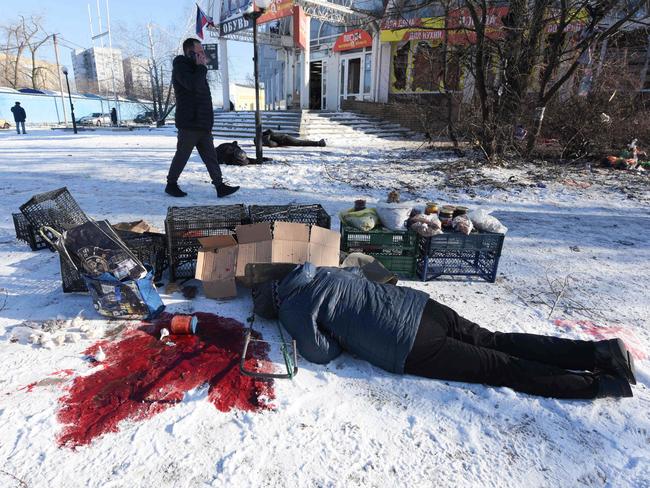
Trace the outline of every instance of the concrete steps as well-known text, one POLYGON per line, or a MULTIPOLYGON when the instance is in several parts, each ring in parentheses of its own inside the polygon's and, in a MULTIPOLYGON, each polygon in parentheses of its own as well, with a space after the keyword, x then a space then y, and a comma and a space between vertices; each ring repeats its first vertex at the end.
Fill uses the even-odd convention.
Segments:
MULTIPOLYGON (((309 111, 264 111, 261 115, 263 129, 269 128, 296 136, 317 140, 322 138, 341 141, 346 141, 371 138, 397 140, 409 140, 417 137, 416 133, 397 124, 356 113, 345 112, 309 111)), ((213 133, 216 137, 235 140, 240 139, 253 139, 255 132, 255 115, 254 111, 232 112, 215 111, 213 133)))

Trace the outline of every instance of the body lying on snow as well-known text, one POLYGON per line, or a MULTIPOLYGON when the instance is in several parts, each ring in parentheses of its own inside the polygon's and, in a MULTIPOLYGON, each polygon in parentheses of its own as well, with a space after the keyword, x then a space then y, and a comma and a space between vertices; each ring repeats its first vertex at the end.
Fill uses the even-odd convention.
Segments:
POLYGON ((233 141, 232 143, 224 143, 219 145, 216 149, 217 159, 220 164, 241 166, 245 166, 251 164, 261 164, 264 162, 271 161, 270 158, 263 157, 261 162, 254 158, 248 157, 244 149, 239 146, 237 141, 233 141))
POLYGON ((321 364, 327 363, 346 351, 392 373, 410 374, 437 379, 508 387, 528 394, 567 399, 585 399, 632 396, 631 384, 636 384, 633 360, 620 339, 597 341, 573 340, 532 334, 491 332, 460 316, 452 309, 431 299, 426 293, 406 287, 375 283, 366 279, 358 268, 317 268, 309 262, 295 268, 280 281, 268 281, 255 286, 253 292, 256 313, 266 318, 277 318, 296 341, 298 351, 306 360, 321 364))
MULTIPOLYGON (((270 129, 265 129, 262 134, 262 145, 269 147, 298 146, 307 147, 326 147, 326 141, 322 139, 318 141, 314 141, 310 140, 297 138, 284 133, 274 131, 270 129)), ((256 137, 252 140, 256 143, 256 137)))

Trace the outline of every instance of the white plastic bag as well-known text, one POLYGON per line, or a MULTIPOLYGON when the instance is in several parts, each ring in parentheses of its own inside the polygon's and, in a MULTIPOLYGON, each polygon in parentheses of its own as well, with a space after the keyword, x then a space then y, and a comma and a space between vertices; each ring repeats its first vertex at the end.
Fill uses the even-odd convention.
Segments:
POLYGON ((379 217, 374 209, 365 209, 358 211, 354 211, 354 208, 346 211, 340 212, 339 216, 342 222, 355 228, 364 231, 371 231, 379 222, 379 217))
POLYGON ((413 208, 413 203, 403 202, 405 203, 383 203, 377 204, 376 210, 383 226, 391 230, 400 231, 406 230, 406 223, 410 215, 413 208))
POLYGON ((500 233, 505 234, 509 229, 501 223, 497 218, 491 215, 486 211, 482 209, 477 209, 469 212, 469 217, 474 226, 480 231, 487 232, 500 233))
POLYGON ((452 226, 454 231, 462 233, 466 235, 469 235, 473 229, 473 225, 472 222, 468 216, 463 214, 464 215, 459 215, 453 218, 452 222, 452 226))

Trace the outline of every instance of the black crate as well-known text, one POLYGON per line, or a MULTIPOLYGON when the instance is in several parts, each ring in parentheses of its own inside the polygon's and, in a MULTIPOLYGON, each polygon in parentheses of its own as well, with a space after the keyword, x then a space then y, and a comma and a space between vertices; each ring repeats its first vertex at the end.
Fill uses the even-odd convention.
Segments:
POLYGON ((27 243, 33 251, 47 248, 48 244, 38 232, 36 232, 34 228, 25 217, 22 213, 12 213, 13 220, 17 239, 21 240, 27 243))
POLYGON ((245 224, 249 222, 248 214, 244 205, 238 204, 236 205, 177 207, 169 207, 165 223, 170 274, 170 280, 174 281, 180 278, 193 278, 195 274, 196 259, 200 246, 198 238, 216 235, 220 235, 233 233, 237 225, 245 224))
POLYGON ((331 217, 320 204, 310 204, 308 205, 254 205, 249 207, 249 211, 251 223, 281 221, 308 224, 330 229, 331 225, 331 217))
POLYGON ((59 253, 60 267, 61 278, 63 293, 82 292, 87 292, 87 287, 84 279, 77 269, 66 255, 59 253))
POLYGON ((453 276, 476 277, 494 283, 504 240, 504 234, 490 233, 474 233, 467 235, 460 233, 444 233, 428 238, 420 238, 418 246, 417 273, 424 282, 443 276, 453 276))
POLYGON ((35 230, 37 231, 43 226, 48 226, 59 232, 61 232, 72 227, 86 223, 90 220, 77 203, 65 187, 33 196, 30 200, 21 206, 20 210, 35 230))
POLYGON ((117 235, 119 236, 129 249, 142 263, 151 266, 154 271, 154 282, 161 281, 164 270, 168 267, 167 248, 167 240, 165 234, 151 232, 139 233, 121 230, 116 230, 117 235))
POLYGON ((347 253, 360 252, 374 257, 378 260, 389 270, 396 274, 410 278, 415 277, 418 235, 412 231, 394 231, 381 227, 366 232, 347 225, 341 224, 341 250, 347 253))

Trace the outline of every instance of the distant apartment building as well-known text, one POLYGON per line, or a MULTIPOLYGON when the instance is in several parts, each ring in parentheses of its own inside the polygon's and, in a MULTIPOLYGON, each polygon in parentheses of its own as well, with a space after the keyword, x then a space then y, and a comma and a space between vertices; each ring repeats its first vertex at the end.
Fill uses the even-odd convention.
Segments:
POLYGON ((141 97, 150 97, 151 93, 151 84, 149 66, 149 60, 145 58, 135 57, 130 57, 123 60, 122 65, 123 65, 124 79, 126 94, 130 96, 141 97))
POLYGON ((103 47, 95 47, 80 51, 75 51, 72 57, 72 63, 77 91, 84 93, 111 94, 115 90, 119 94, 125 93, 125 86, 124 73, 122 61, 122 54, 120 49, 103 47), (115 89, 113 86, 113 76, 115 81, 115 89))

